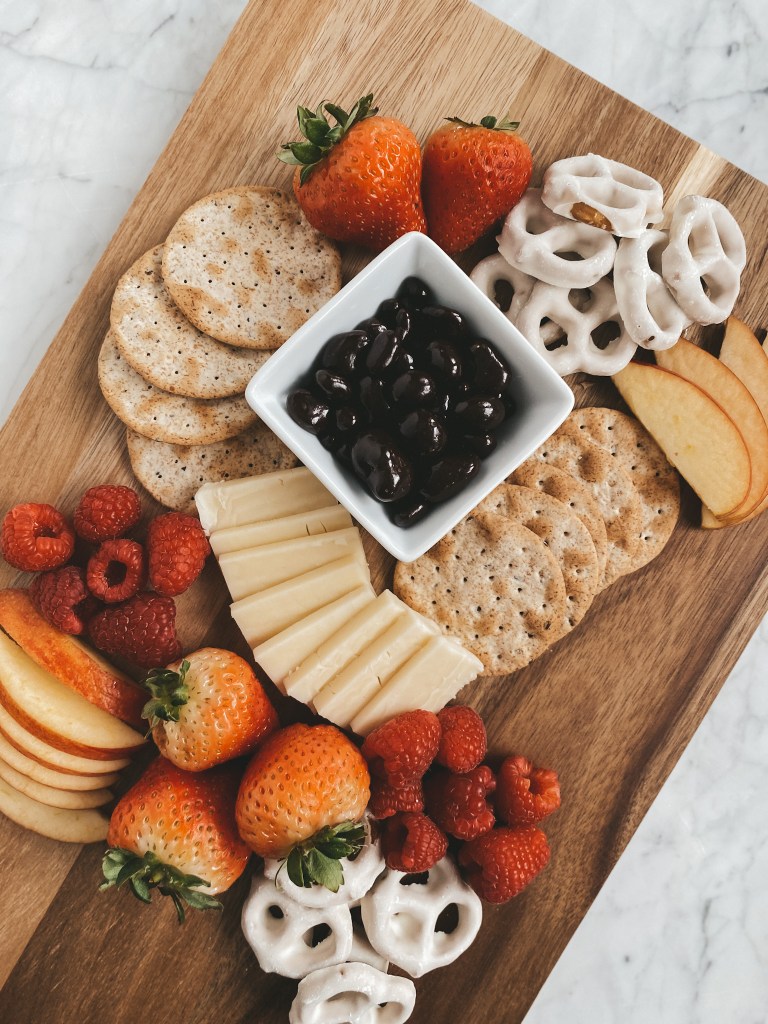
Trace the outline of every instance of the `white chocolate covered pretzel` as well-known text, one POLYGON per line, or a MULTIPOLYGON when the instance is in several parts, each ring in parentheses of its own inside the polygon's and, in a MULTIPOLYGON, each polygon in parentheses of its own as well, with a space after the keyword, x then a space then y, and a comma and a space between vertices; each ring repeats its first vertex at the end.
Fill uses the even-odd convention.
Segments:
POLYGON ((353 940, 353 929, 350 910, 345 904, 318 909, 301 906, 277 887, 273 881, 259 875, 254 877, 250 893, 243 906, 241 921, 245 938, 253 950, 262 969, 267 973, 274 972, 290 978, 301 978, 313 971, 346 961, 350 956, 353 940), (326 933, 313 947, 313 942, 319 935, 314 929, 320 929, 326 933))
POLYGON ((413 977, 419 977, 428 972, 451 963, 469 947, 476 936, 482 921, 482 907, 479 897, 461 878, 451 858, 445 855, 427 874, 423 884, 413 880, 417 877, 388 869, 361 902, 362 919, 369 941, 380 954, 413 977), (438 929, 440 914, 455 906, 458 919, 455 927, 450 933, 438 929))
POLYGON ((613 275, 618 310, 632 340, 644 348, 652 350, 663 350, 677 343, 682 332, 691 322, 668 288, 662 277, 662 255, 668 243, 668 233, 657 229, 649 229, 637 238, 623 238, 619 243, 613 275))
POLYGON ((529 189, 508 215, 497 239, 501 255, 515 268, 541 281, 561 287, 574 288, 589 288, 612 270, 617 245, 611 234, 594 227, 558 216, 542 203, 540 189, 529 189))
POLYGON ((637 347, 630 337, 618 311, 614 289, 610 279, 605 278, 591 287, 587 302, 580 293, 576 296, 566 288, 560 288, 541 283, 536 285, 516 321, 516 326, 529 342, 561 376, 582 372, 600 376, 608 376, 618 372, 630 361, 637 347), (603 347, 596 345, 598 328, 611 323, 618 334, 603 347), (548 348, 556 342, 555 331, 563 340, 558 347, 548 348))
POLYGON ((315 971, 304 978, 300 983, 289 1013, 289 1024, 393 1024, 404 1024, 412 1014, 416 997, 415 986, 410 979, 388 975, 365 963, 352 962, 315 971))
POLYGON ((617 236, 636 238, 650 225, 657 224, 662 220, 663 192, 661 185, 653 178, 620 162, 609 160, 594 153, 555 161, 546 171, 543 178, 542 201, 550 209, 561 216, 591 225, 617 236))
POLYGON ((482 260, 475 266, 470 275, 471 280, 479 287, 484 294, 498 305, 497 296, 497 283, 502 282, 508 284, 512 292, 511 302, 508 309, 503 312, 513 324, 536 282, 533 277, 511 266, 499 252, 482 260))
POLYGON ((264 877, 275 882, 277 886, 297 903, 310 908, 323 908, 337 905, 354 903, 367 893, 385 866, 380 844, 372 836, 372 819, 367 815, 364 821, 366 828, 366 837, 364 845, 354 859, 344 858, 341 862, 344 880, 338 891, 334 893, 322 885, 315 884, 308 888, 297 886, 289 877, 283 861, 268 859, 264 860, 264 877))
POLYGON ((686 196, 678 204, 673 213, 670 229, 670 241, 662 255, 662 275, 679 305, 690 319, 701 324, 721 323, 731 314, 740 286, 740 275, 746 263, 746 246, 740 227, 726 207, 716 200, 699 196, 686 196))

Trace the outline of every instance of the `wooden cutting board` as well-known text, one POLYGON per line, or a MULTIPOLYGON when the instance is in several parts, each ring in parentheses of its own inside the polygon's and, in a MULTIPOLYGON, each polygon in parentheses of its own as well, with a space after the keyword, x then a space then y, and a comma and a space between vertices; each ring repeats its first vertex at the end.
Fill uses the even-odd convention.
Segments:
MULTIPOLYGON (((768 217, 768 188, 463 0, 361 0, 354 8, 327 0, 285 0, 277 7, 252 0, 106 251, 0 436, 0 510, 20 500, 50 501, 68 511, 86 485, 131 480, 122 430, 100 398, 95 358, 107 325, 111 293, 120 274, 141 253, 162 240, 182 209, 203 194, 238 183, 286 184, 289 172, 273 158, 278 143, 294 136, 295 106, 328 98, 347 104, 371 88, 384 112, 403 118, 422 139, 447 114, 477 119, 487 113, 514 113, 535 155, 536 178, 552 159, 592 150, 658 176, 670 198, 695 190, 724 200, 744 228, 750 258, 736 312, 753 327, 761 327, 768 287, 765 228, 768 217)), ((512 679, 478 682, 468 697, 486 718, 493 752, 521 751, 561 772, 564 806, 546 826, 554 853, 549 869, 526 893, 504 908, 487 908, 479 939, 460 961, 420 980, 414 1022, 518 1022, 523 1016, 710 704, 768 605, 768 516, 743 527, 711 534, 693 528, 696 504, 689 496, 680 525, 663 555, 644 571, 621 580, 600 597, 578 630, 512 679)), ((261 973, 240 933, 239 915, 247 878, 226 895, 224 914, 196 914, 180 929, 169 906, 143 907, 123 893, 98 894, 100 847, 70 847, 39 838, 1 819, 0 1020, 11 1022, 196 1024, 285 1022, 296 983, 261 973)), ((182 638, 188 650, 204 641, 243 648, 226 610, 226 593, 213 565, 180 604, 182 638)), ((579 402, 616 402, 611 385, 576 383, 579 402)), ((368 548, 380 587, 391 580, 391 562, 371 543, 368 548)), ((4 565, 0 584, 15 580, 4 565)), ((360 263, 347 258, 347 274, 360 263)))

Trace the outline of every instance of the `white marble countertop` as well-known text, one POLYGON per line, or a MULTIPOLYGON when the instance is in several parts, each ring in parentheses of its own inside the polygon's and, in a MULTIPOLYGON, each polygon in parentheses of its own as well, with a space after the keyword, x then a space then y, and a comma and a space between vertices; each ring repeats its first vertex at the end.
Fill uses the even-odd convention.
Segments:
MULTIPOLYGON (((242 9, 245 0, 67 0, 0 0, 0 407, 0 422, 10 410, 242 9)), ((768 619, 754 638, 529 1012, 525 1024, 724 1024, 765 1024, 768 1015, 768 779, 768 619)), ((623 0, 483 0, 482 6, 578 66, 764 180, 768 180, 768 4, 763 0, 623 0)))

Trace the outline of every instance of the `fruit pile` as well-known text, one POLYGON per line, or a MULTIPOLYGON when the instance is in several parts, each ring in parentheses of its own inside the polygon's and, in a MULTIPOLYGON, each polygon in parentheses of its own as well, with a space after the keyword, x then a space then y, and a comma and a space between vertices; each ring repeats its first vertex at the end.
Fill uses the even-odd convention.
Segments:
POLYGON ((486 731, 481 717, 470 707, 460 705, 446 707, 436 715, 425 711, 414 711, 395 717, 366 737, 362 750, 371 771, 371 814, 383 822, 381 840, 387 866, 393 870, 415 873, 430 870, 453 847, 465 878, 483 900, 502 904, 521 892, 549 862, 550 853, 547 838, 537 824, 560 806, 560 787, 555 771, 535 767, 529 759, 517 755, 505 758, 496 773, 483 761, 487 752, 486 731))
POLYGON ((95 646, 108 655, 122 657, 142 668, 154 668, 180 656, 181 646, 176 633, 174 597, 186 591, 199 576, 211 548, 197 518, 176 512, 158 516, 150 522, 144 544, 126 536, 141 520, 140 498, 132 488, 119 485, 101 485, 88 488, 75 509, 72 524, 51 504, 23 503, 8 510, 0 528, 0 549, 6 561, 19 570, 39 573, 28 588, 32 601, 45 620, 63 632, 75 636, 88 635, 95 646))

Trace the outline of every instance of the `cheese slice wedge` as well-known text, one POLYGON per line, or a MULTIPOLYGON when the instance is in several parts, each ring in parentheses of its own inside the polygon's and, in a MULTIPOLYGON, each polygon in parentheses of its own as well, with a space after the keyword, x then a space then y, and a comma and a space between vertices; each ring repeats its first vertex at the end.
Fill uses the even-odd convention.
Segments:
POLYGON ((355 526, 331 533, 295 539, 224 554, 219 558, 219 565, 233 600, 237 601, 349 555, 355 558, 366 568, 367 564, 359 532, 355 526))
POLYGON ((456 641, 441 635, 433 638, 399 669, 391 677, 379 691, 351 720, 351 729, 362 737, 392 717, 406 711, 420 709, 437 712, 467 684, 483 672, 483 664, 456 641))
POLYGON ((318 713, 343 728, 373 699, 395 672, 419 651, 432 638, 439 632, 438 627, 429 620, 415 612, 402 616, 323 687, 314 697, 313 704, 318 713))
POLYGON ((338 504, 328 507, 275 519, 215 531, 210 537, 211 548, 217 557, 226 553, 283 541, 342 530, 353 525, 352 517, 342 505, 338 504))
POLYGON ((353 556, 348 556, 245 598, 231 605, 231 612, 250 647, 256 647, 313 612, 329 604, 353 590, 370 585, 369 569, 353 556))
POLYGON ((411 610, 390 591, 385 591, 371 604, 366 606, 320 646, 285 679, 285 688, 288 695, 305 703, 310 703, 318 692, 339 672, 397 620, 411 610))
POLYGON ((253 654, 257 663, 284 693, 284 679, 362 608, 373 603, 377 595, 370 584, 352 591, 328 605, 317 610, 276 635, 254 649, 253 654))
POLYGON ((196 492, 195 499, 201 523, 206 533, 246 524, 276 519, 333 505, 337 501, 310 471, 302 466, 294 469, 219 483, 206 483, 196 492))

